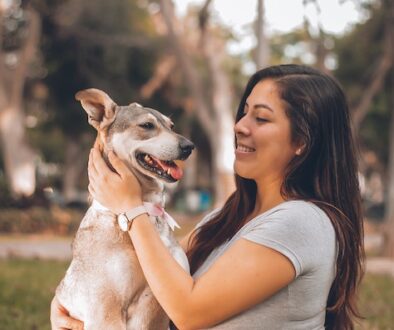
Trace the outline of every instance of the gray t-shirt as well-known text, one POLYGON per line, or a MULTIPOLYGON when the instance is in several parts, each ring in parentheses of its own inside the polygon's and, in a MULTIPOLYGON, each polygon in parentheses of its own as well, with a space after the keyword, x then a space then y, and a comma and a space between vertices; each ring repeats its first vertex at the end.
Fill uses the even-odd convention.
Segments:
MULTIPOLYGON (((197 278, 207 271, 217 258, 222 255, 239 239, 246 239, 276 250, 286 256, 292 263, 296 272, 296 278, 287 286, 266 300, 243 312, 209 329, 222 330, 238 330, 259 329, 263 330, 286 329, 297 330, 324 329, 325 313, 327 299, 330 288, 335 275, 337 249, 335 232, 330 220, 323 210, 312 203, 298 200, 284 202, 254 218, 241 228, 232 239, 214 250, 192 277, 197 278)), ((207 215, 197 226, 198 227, 209 220, 216 211, 207 215)), ((235 285, 242 285, 242 283, 235 283, 235 285)))

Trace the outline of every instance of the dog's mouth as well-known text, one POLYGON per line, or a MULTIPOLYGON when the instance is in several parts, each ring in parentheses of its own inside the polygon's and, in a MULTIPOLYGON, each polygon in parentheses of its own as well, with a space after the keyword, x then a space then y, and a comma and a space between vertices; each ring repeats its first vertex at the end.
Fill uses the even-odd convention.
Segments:
POLYGON ((136 155, 136 158, 140 166, 141 166, 145 169, 154 174, 158 177, 168 182, 175 182, 179 180, 183 175, 183 170, 176 165, 174 161, 170 160, 161 160, 156 158, 151 155, 144 153, 140 153, 136 155))

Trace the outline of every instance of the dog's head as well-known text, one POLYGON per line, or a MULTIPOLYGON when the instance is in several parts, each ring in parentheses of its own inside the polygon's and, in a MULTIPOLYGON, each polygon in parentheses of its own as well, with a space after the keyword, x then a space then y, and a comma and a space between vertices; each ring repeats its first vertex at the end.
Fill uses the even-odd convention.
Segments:
POLYGON ((182 178, 182 169, 176 164, 176 160, 185 160, 191 153, 194 148, 193 143, 173 131, 173 124, 171 120, 156 110, 144 107, 136 103, 132 103, 127 106, 119 106, 103 91, 96 89, 88 89, 76 93, 76 99, 80 101, 88 116, 88 121, 98 132, 97 142, 105 154, 112 150, 137 174, 167 182, 174 182, 182 178))

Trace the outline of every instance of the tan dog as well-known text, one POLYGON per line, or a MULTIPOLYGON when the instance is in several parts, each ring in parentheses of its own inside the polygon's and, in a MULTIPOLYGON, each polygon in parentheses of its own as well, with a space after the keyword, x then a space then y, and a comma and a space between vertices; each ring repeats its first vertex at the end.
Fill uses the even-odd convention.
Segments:
MULTIPOLYGON (((120 230, 117 216, 94 200, 81 223, 73 243, 73 258, 65 276, 56 290, 56 295, 60 303, 69 311, 71 316, 84 321, 85 329, 90 330, 152 329, 157 330, 168 328, 169 320, 156 300, 146 282, 130 239, 128 233, 120 230)), ((189 266, 186 256, 174 237, 167 221, 168 215, 161 212, 164 205, 163 191, 165 182, 174 182, 181 178, 182 171, 173 160, 184 160, 189 156, 194 146, 190 141, 172 131, 173 124, 170 119, 155 110, 143 107, 135 102, 125 107, 116 105, 108 95, 98 89, 88 89, 75 94, 88 115, 89 122, 98 132, 96 141, 103 153, 105 160, 111 149, 124 161, 137 177, 141 184, 143 201, 153 203, 159 212, 150 214, 150 218, 155 225, 164 243, 181 266, 189 272, 189 266)))

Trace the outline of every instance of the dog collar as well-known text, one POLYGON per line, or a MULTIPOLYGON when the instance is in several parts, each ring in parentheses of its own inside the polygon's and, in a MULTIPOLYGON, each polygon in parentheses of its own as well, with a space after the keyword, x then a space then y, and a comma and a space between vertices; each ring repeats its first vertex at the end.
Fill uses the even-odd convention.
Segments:
POLYGON ((173 217, 166 212, 162 206, 155 204, 147 202, 144 202, 143 204, 147 211, 150 216, 159 216, 163 218, 168 224, 173 231, 174 231, 175 227, 180 228, 179 224, 177 223, 173 217))
POLYGON ((96 210, 99 211, 110 211, 110 210, 97 201, 95 200, 94 199, 91 206, 96 210))

